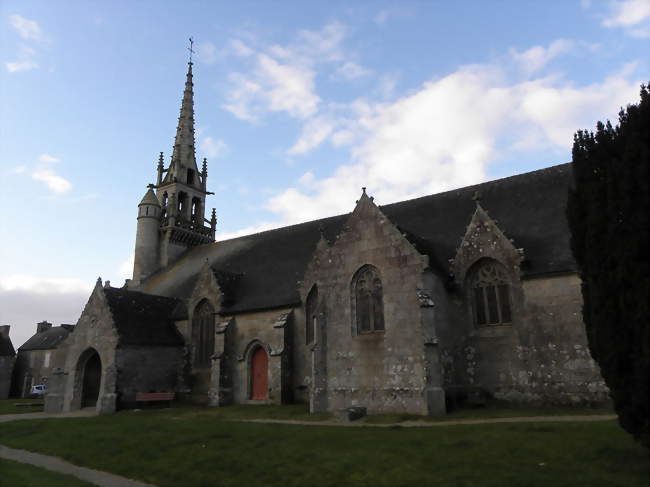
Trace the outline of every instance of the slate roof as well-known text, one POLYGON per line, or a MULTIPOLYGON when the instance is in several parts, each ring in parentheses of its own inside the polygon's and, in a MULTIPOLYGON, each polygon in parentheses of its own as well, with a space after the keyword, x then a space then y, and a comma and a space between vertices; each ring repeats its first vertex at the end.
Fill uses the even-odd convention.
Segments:
POLYGON ((0 334, 0 356, 11 356, 15 355, 15 351, 12 342, 10 338, 0 334))
MULTIPOLYGON (((478 190, 481 205, 518 248, 523 248, 526 256, 521 269, 525 276, 576 270, 576 266, 571 254, 565 212, 568 187, 572 183, 570 163, 380 207, 381 211, 412 241, 418 250, 429 255, 432 268, 445 277, 449 271, 449 259, 453 258, 477 205, 472 197, 478 190)), ((222 311, 230 313, 285 306, 298 303, 297 281, 301 280, 323 228, 325 237, 332 243, 348 218, 347 214, 277 229, 193 248, 170 267, 154 275, 143 284, 143 291, 181 298, 189 297, 203 263, 207 260, 214 270, 238 276, 229 291, 232 297, 222 311)))
POLYGON ((21 346, 19 347, 19 351, 41 350, 56 349, 60 343, 67 338, 71 331, 66 327, 60 326, 58 327, 52 327, 40 333, 36 333, 21 346))
POLYGON ((104 292, 118 332, 120 346, 183 346, 183 340, 175 326, 173 321, 178 311, 179 300, 167 297, 154 295, 118 288, 104 288, 104 292))

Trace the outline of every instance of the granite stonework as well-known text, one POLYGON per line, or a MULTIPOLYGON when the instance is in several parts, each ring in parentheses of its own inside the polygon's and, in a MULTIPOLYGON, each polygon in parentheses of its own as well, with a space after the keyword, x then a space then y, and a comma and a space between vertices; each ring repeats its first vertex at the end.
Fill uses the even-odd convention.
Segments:
POLYGON ((314 286, 318 286, 320 316, 315 335, 326 343, 314 343, 313 359, 315 363, 312 369, 326 368, 327 372, 322 381, 312 388, 312 394, 325 397, 312 400, 312 412, 343 409, 349 407, 365 407, 370 412, 405 412, 419 414, 442 414, 445 409, 438 350, 435 344, 424 344, 435 337, 435 325, 432 321, 433 316, 423 312, 418 294, 424 287, 423 273, 428 266, 428 258, 420 254, 364 193, 337 239, 330 246, 322 241, 307 269, 303 284, 303 296, 314 286), (357 271, 365 265, 370 265, 379 270, 383 292, 383 305, 385 330, 366 333, 359 332, 355 322, 355 302, 349 285, 357 271))
POLYGON ((70 411, 95 398, 88 391, 99 390, 94 407, 103 414, 133 405, 136 392, 174 392, 179 400, 209 405, 306 403, 312 413, 327 411, 344 415, 387 412, 439 415, 462 405, 482 405, 494 399, 527 404, 594 404, 607 402, 607 390, 588 352, 581 315, 580 281, 570 249, 568 228, 564 217, 567 194, 573 178, 568 164, 379 207, 364 189, 351 213, 216 242, 216 214, 206 220, 207 160, 199 170, 195 156, 192 64, 187 73, 173 153, 168 165, 160 154, 156 185, 150 185, 139 204, 133 279, 120 289, 97 283, 73 333, 52 354, 47 411, 70 411), (101 363, 101 373, 95 378, 97 357, 101 363))
POLYGON ((172 310, 177 310, 177 303, 165 298, 152 302, 163 310, 149 310, 153 298, 139 293, 102 286, 99 279, 75 327, 66 341, 58 347, 54 364, 56 369, 45 401, 45 411, 50 412, 66 412, 86 406, 85 401, 86 388, 98 387, 98 395, 94 406, 99 414, 109 414, 115 412, 117 408, 135 405, 136 392, 174 392, 183 387, 182 372, 185 356, 185 351, 180 334, 170 321, 174 319, 172 310), (86 377, 89 362, 95 356, 99 356, 100 370, 96 384, 88 384, 86 377), (146 321, 139 321, 145 314, 153 318, 146 321))

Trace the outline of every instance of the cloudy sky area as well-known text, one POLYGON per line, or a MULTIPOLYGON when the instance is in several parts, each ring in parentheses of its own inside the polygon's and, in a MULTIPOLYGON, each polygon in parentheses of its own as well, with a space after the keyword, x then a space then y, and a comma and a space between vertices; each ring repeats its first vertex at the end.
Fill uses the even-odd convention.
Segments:
POLYGON ((0 168, 5 206, 0 244, 0 324, 11 324, 14 344, 19 347, 34 331, 36 322, 45 319, 55 323, 75 323, 98 275, 118 286, 130 275, 138 202, 154 178, 158 152, 170 155, 186 69, 188 36, 195 36, 195 97, 198 156, 209 159, 209 206, 218 209, 220 239, 351 211, 364 185, 380 205, 570 161, 572 135, 578 128, 592 128, 597 120, 614 119, 620 107, 638 100, 639 84, 649 81, 650 0, 566 0, 554 2, 484 1, 446 2, 265 2, 64 2, 4 0, 0 5, 0 168))

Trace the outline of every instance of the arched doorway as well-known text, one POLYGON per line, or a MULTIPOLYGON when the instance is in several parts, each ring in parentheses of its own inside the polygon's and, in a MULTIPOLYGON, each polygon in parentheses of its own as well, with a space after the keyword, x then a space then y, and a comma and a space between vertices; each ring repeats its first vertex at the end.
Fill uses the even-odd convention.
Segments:
POLYGON ((268 399, 268 355, 262 346, 258 346, 253 352, 251 358, 251 400, 264 400, 268 399))
POLYGON ((96 406, 99 394, 101 381, 101 361, 97 352, 93 351, 86 361, 83 370, 83 377, 82 394, 81 407, 92 407, 96 406))

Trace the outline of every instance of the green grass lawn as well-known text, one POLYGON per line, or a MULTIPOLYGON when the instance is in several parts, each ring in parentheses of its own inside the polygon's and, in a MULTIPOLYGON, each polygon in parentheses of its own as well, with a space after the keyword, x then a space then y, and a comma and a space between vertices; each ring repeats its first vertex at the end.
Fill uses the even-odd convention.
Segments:
POLYGON ((43 412, 43 399, 33 399, 13 398, 11 399, 0 400, 0 414, 12 414, 34 412, 43 412), (30 404, 30 406, 16 406, 16 404, 30 404))
MULTIPOLYGON (((112 416, 19 421, 3 424, 0 430, 0 444, 61 456, 73 463, 111 472, 163 486, 234 486, 255 485, 278 486, 486 486, 591 486, 647 487, 650 470, 648 451, 639 446, 612 421, 589 423, 542 423, 492 424, 411 428, 339 427, 240 423, 227 420, 240 408, 248 414, 253 415, 247 408, 238 407, 234 409, 167 409, 144 411, 124 411, 112 416)), ((283 409, 274 413, 286 419, 291 413, 283 409)), ((297 407, 294 416, 302 414, 297 407)))
POLYGON ((0 486, 13 487, 40 487, 44 486, 53 487, 89 487, 93 485, 78 479, 74 477, 53 472, 26 464, 3 459, 0 458, 0 486))

